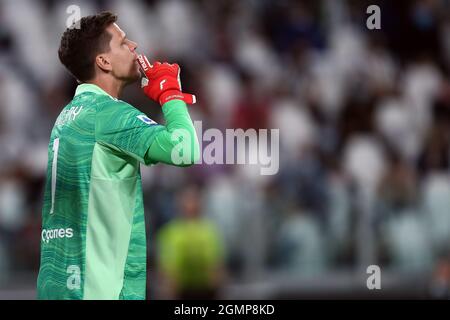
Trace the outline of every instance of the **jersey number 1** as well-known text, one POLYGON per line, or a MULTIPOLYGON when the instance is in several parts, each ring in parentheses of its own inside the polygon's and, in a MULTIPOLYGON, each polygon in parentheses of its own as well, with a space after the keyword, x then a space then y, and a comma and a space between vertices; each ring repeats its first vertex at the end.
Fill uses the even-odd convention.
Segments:
POLYGON ((53 214, 54 212, 55 197, 56 185, 57 165, 58 152, 59 148, 59 138, 55 138, 53 142, 53 158, 52 167, 51 188, 51 207, 50 214, 53 214))

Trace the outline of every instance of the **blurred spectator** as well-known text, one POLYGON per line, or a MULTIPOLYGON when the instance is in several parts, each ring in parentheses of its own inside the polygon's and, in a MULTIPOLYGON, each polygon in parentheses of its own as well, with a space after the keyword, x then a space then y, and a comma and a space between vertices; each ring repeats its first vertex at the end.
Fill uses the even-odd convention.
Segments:
POLYGON ((448 254, 439 260, 433 273, 431 282, 430 287, 430 296, 435 299, 450 299, 450 254, 448 254))
POLYGON ((392 154, 390 160, 388 168, 379 186, 379 214, 383 216, 378 218, 382 221, 381 242, 386 248, 392 268, 405 272, 411 271, 426 271, 431 269, 434 258, 430 236, 432 232, 427 224, 427 218, 417 205, 418 198, 417 181, 417 177, 411 166, 396 154, 392 154))
POLYGON ((327 249, 324 242, 323 233, 321 233, 320 226, 314 218, 312 212, 293 207, 288 211, 287 215, 281 225, 277 242, 278 247, 279 267, 282 271, 298 276, 300 275, 307 276, 322 274, 326 270, 327 264, 327 249))
POLYGON ((438 256, 450 251, 450 175, 443 173, 435 173, 429 175, 424 182, 423 189, 423 205, 424 213, 428 220, 426 226, 432 238, 434 249, 434 253, 438 256))
POLYGON ((390 267, 396 272, 400 273, 429 272, 433 266, 434 258, 428 232, 426 223, 424 217, 420 215, 420 212, 405 209, 396 211, 395 216, 391 217, 385 221, 385 225, 381 234, 384 243, 390 257, 390 267))
POLYGON ((222 240, 220 234, 214 225, 202 216, 200 192, 191 186, 187 186, 181 193, 179 201, 180 216, 169 222, 159 230, 157 237, 159 266, 163 281, 167 284, 170 291, 169 297, 179 299, 212 299, 217 298, 222 281, 223 273, 223 254, 222 240))

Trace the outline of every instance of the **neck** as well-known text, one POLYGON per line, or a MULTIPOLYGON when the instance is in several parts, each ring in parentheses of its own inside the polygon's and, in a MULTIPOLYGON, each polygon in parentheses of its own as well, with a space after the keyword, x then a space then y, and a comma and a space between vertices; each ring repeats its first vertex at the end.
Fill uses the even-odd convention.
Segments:
POLYGON ((85 83, 87 83, 96 85, 102 89, 111 96, 115 98, 119 98, 125 85, 125 82, 110 77, 106 78, 102 78, 98 77, 94 79, 85 83))

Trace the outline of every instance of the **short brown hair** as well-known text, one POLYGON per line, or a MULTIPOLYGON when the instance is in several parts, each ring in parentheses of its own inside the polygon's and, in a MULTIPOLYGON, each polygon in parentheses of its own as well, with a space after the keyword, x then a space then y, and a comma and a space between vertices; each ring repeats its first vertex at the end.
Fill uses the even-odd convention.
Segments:
POLYGON ((117 15, 107 11, 98 14, 84 17, 79 21, 65 31, 61 38, 60 46, 58 52, 59 58, 61 62, 79 82, 83 82, 93 78, 95 71, 94 65, 96 56, 100 53, 109 51, 109 45, 112 35, 105 30, 109 25, 117 21, 117 15))

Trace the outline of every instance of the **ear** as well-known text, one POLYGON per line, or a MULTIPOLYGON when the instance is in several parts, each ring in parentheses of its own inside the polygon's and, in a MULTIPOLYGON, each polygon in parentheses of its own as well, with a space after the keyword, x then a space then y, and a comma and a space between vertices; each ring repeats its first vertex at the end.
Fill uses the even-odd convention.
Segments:
POLYGON ((112 66, 110 62, 109 57, 105 54, 99 54, 101 55, 97 55, 95 61, 96 65, 102 70, 106 72, 110 71, 112 70, 112 66))

